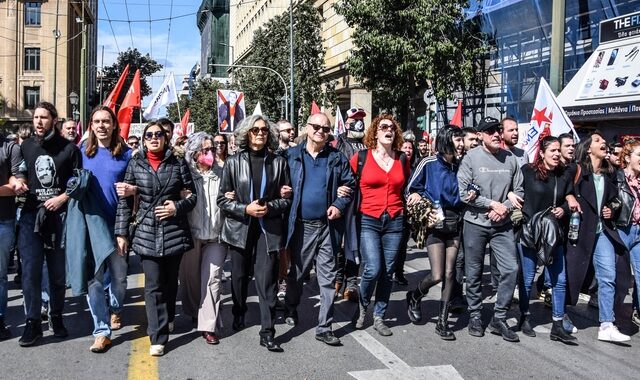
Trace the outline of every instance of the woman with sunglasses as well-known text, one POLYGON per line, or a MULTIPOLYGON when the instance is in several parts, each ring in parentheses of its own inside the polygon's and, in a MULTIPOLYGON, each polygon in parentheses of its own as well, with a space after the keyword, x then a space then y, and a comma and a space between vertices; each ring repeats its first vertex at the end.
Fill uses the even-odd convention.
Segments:
POLYGON ((616 281, 616 254, 624 254, 627 250, 614 224, 613 218, 616 205, 619 205, 617 188, 612 178, 613 169, 607 158, 607 144, 602 135, 597 131, 581 141, 576 150, 577 172, 574 181, 575 192, 582 211, 579 229, 579 237, 575 245, 568 243, 566 256, 567 272, 568 296, 571 304, 577 304, 579 293, 586 281, 591 282, 587 275, 590 264, 592 262, 598 284, 598 305, 600 326, 597 338, 602 341, 617 342, 629 341, 630 337, 620 332, 615 325, 614 304, 616 281))
POLYGON ((281 352, 282 348, 274 341, 275 327, 275 313, 278 271, 278 253, 284 246, 284 226, 283 217, 291 204, 291 200, 282 198, 280 192, 283 186, 290 186, 289 171, 286 159, 273 153, 278 147, 277 128, 261 115, 252 115, 241 122, 236 131, 236 143, 240 149, 238 153, 228 158, 224 166, 217 201, 218 205, 225 213, 226 218, 223 225, 221 235, 223 241, 229 245, 232 266, 231 270, 232 276, 233 321, 232 328, 236 331, 244 329, 247 306, 247 289, 253 273, 255 277, 261 316, 260 345, 274 352, 281 352), (236 192, 232 198, 224 195, 229 192, 236 192))
POLYGON ((180 275, 182 310, 197 322, 197 330, 201 332, 206 344, 219 344, 219 338, 216 332, 221 326, 221 321, 219 312, 221 300, 223 266, 227 253, 227 246, 223 245, 220 239, 223 217, 217 205, 217 200, 220 178, 214 171, 216 165, 214 155, 216 150, 213 144, 213 137, 205 132, 198 132, 190 136, 185 146, 185 158, 190 167, 192 179, 198 195, 196 207, 188 214, 189 222, 194 243, 194 248, 184 254, 181 264, 180 275))
MULTIPOLYGON (((558 226, 567 225, 560 220, 568 220, 571 211, 566 198, 573 193, 573 178, 565 175, 565 166, 561 164, 560 142, 557 137, 547 136, 542 139, 539 144, 539 151, 533 163, 522 166, 523 184, 525 194, 522 212, 525 221, 530 221, 536 213, 549 209, 551 214, 558 220, 558 226)), ((553 262, 545 267, 552 287, 552 326, 550 334, 551 340, 567 343, 575 343, 576 339, 564 329, 566 288, 565 255, 565 241, 559 241, 553 252, 553 262)), ((525 336, 536 337, 529 307, 532 287, 537 268, 538 256, 534 249, 521 244, 521 273, 519 287, 519 304, 521 316, 518 327, 525 336)), ((566 232, 557 236, 566 235, 566 232)))
POLYGON ((130 243, 134 252, 141 257, 145 280, 145 306, 148 324, 147 332, 151 340, 150 355, 155 356, 164 355, 164 348, 169 338, 169 325, 173 323, 178 283, 178 275, 182 254, 193 247, 187 216, 197 203, 197 197, 189 168, 185 161, 176 157, 168 145, 166 132, 158 122, 151 122, 145 128, 142 135, 144 140, 142 151, 130 160, 124 179, 125 183, 137 186, 137 193, 139 197, 139 208, 132 221, 132 197, 123 198, 119 200, 116 222, 116 232, 118 244, 122 251, 126 251, 130 243), (185 188, 192 193, 183 199, 180 192, 185 188))
POLYGON ((404 217, 403 188, 409 176, 409 161, 400 150, 403 142, 398 122, 390 114, 382 114, 375 118, 365 133, 364 142, 367 150, 354 154, 350 161, 353 170, 360 175, 359 186, 361 201, 358 211, 360 222, 360 251, 364 268, 361 279, 359 306, 354 317, 355 328, 360 329, 364 327, 365 317, 375 291, 375 303, 373 313, 375 330, 382 336, 391 336, 392 332, 383 320, 389 302, 396 259, 402 238, 404 217))
POLYGON ((222 174, 222 169, 229 154, 228 149, 228 140, 227 135, 223 134, 216 134, 213 138, 213 142, 214 156, 215 160, 214 161, 216 165, 213 167, 214 173, 220 177, 222 174))
POLYGON ((408 205, 416 204, 422 197, 426 197, 432 202, 440 202, 443 212, 447 217, 447 222, 440 228, 433 228, 428 235, 425 242, 429 258, 431 271, 418 285, 415 290, 406 293, 409 317, 413 323, 419 322, 422 318, 420 303, 422 299, 432 287, 444 281, 441 297, 438 321, 435 328, 436 333, 444 340, 455 340, 455 335, 448 325, 449 303, 453 289, 457 255, 460 243, 460 225, 462 206, 459 194, 457 177, 458 163, 457 158, 460 154, 464 146, 461 129, 454 126, 446 126, 437 133, 435 146, 437 153, 435 157, 428 157, 421 161, 416 170, 409 185, 410 196, 407 201, 408 205))

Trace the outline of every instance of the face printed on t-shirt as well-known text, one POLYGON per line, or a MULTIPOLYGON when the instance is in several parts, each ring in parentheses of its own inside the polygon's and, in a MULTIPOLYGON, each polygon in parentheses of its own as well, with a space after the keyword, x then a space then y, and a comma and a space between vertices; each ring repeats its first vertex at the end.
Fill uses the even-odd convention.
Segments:
POLYGON ((43 188, 51 188, 54 184, 56 169, 54 161, 50 156, 46 155, 42 155, 37 158, 35 164, 35 169, 37 177, 41 184, 43 188))

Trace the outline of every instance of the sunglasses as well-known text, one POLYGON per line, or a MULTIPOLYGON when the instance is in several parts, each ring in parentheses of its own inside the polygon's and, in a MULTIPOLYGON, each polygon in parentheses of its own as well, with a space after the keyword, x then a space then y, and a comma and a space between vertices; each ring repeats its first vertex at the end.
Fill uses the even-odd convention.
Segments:
POLYGON ((204 154, 206 154, 214 150, 213 149, 212 147, 204 147, 206 148, 202 148, 201 151, 204 154))
POLYGON ((156 131, 154 132, 146 132, 144 137, 147 141, 151 140, 155 137, 156 139, 160 139, 165 137, 165 132, 163 131, 156 131))
POLYGON ((213 144, 215 146, 226 145, 227 143, 223 141, 214 141, 213 144))
POLYGON ((258 135, 259 133, 260 132, 264 132, 262 133, 267 134, 269 133, 269 129, 270 128, 266 127, 257 128, 259 127, 254 127, 250 129, 250 132, 255 135, 258 135))
POLYGON ((397 128, 396 127, 394 124, 381 124, 378 126, 378 130, 381 131, 388 131, 395 132, 397 128))
POLYGON ((331 127, 329 126, 324 126, 316 124, 308 123, 307 125, 311 126, 315 132, 321 129, 323 133, 327 134, 331 132, 331 127))
POLYGON ((496 132, 501 133, 503 132, 503 128, 501 127, 492 127, 482 132, 492 135, 496 133, 496 132))
POLYGON ((139 142, 137 141, 132 141, 128 143, 128 145, 133 146, 138 146, 139 144, 139 142))
POLYGON ((291 133, 293 130, 293 128, 287 128, 289 129, 285 129, 278 131, 281 133, 291 133))

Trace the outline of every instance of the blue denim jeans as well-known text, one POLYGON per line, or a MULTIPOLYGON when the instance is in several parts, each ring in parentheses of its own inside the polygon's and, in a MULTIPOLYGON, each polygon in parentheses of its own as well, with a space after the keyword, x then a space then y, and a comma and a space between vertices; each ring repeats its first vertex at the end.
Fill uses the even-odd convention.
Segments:
POLYGON ((614 309, 614 300, 616 288, 616 254, 613 245, 605 233, 600 233, 596 235, 596 242, 592 259, 595 271, 595 275, 598 283, 599 322, 615 322, 614 309))
POLYGON ((404 218, 402 214, 392 218, 386 211, 378 218, 362 215, 361 221, 360 250, 362 256, 363 270, 360 286, 360 302, 366 308, 369 304, 375 290, 375 305, 373 315, 379 317, 383 317, 387 308, 392 287, 392 277, 399 248, 402 239, 404 218))
MULTIPOLYGON (((559 319, 563 318, 565 311, 566 285, 565 258, 565 251, 563 246, 559 246, 555 248, 553 264, 545 267, 544 273, 545 277, 548 276, 545 280, 550 282, 552 289, 552 314, 553 318, 559 319)), ((521 266, 522 274, 519 286, 519 306, 521 314, 528 314, 531 294, 538 260, 536 252, 532 249, 522 246, 521 261, 521 266)))
POLYGON ((11 247, 14 235, 14 219, 2 220, 0 222, 0 317, 4 317, 6 312, 8 299, 8 284, 7 286, 8 263, 11 250, 11 247))
POLYGON ((639 307, 638 302, 638 294, 640 294, 640 225, 630 225, 626 227, 618 228, 619 234, 629 251, 631 264, 634 272, 635 287, 633 294, 633 306, 637 311, 639 307))
POLYGON ((97 272, 94 278, 89 281, 87 299, 94 324, 93 337, 105 336, 110 338, 111 334, 110 321, 110 311, 117 315, 121 311, 124 301, 127 284, 127 266, 126 257, 120 256, 114 252, 105 261, 102 266, 97 272), (107 268, 109 272, 110 282, 110 306, 105 297, 104 287, 105 271, 107 268))
MULTIPOLYGON (((41 292, 43 272, 43 263, 46 259, 49 279, 49 294, 50 298, 49 309, 51 315, 62 315, 63 310, 66 284, 65 273, 65 251, 61 249, 59 238, 54 249, 45 251, 41 236, 34 232, 36 212, 23 212, 20 218, 18 244, 20 252, 23 271, 22 276, 22 285, 26 318, 34 320, 41 320, 42 297, 41 292)), ((58 237, 62 236, 62 228, 55 233, 58 237)))

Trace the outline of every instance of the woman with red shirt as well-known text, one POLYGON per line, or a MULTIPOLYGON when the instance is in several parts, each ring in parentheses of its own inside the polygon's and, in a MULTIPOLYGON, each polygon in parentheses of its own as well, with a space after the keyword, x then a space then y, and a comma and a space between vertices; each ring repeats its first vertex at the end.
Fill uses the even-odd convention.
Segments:
MULTIPOLYGON (((403 141, 398 123, 391 115, 383 114, 375 118, 365 133, 363 142, 367 148, 366 155, 359 180, 359 189, 362 196, 358 211, 360 222, 360 251, 364 267, 361 279, 359 308, 354 316, 355 328, 363 328, 365 316, 375 290, 374 329, 382 336, 393 335, 383 319, 389 301, 392 285, 392 277, 403 233, 404 209, 402 194, 409 171, 409 160, 400 160, 403 141)), ((353 170, 358 173, 358 152, 350 160, 353 170)))

